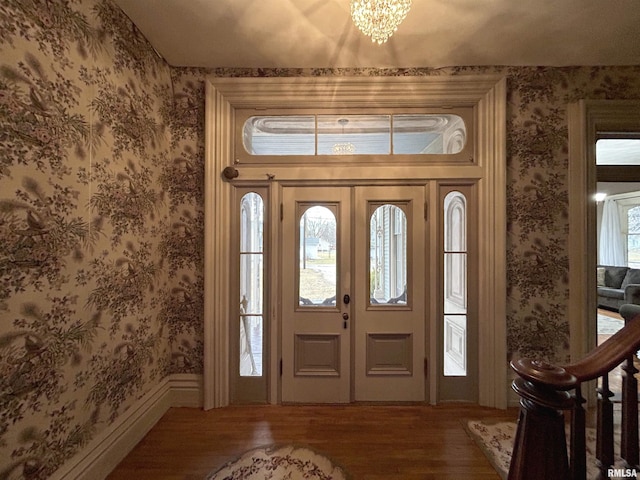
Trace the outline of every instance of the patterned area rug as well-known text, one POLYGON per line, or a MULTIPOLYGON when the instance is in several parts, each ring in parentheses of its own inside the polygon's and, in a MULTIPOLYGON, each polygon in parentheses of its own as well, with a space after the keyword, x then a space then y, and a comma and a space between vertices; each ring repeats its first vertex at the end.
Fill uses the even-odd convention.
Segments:
POLYGON ((341 468, 333 464, 333 462, 324 456, 305 447, 287 445, 283 446, 271 445, 254 449, 247 452, 234 461, 228 463, 215 472, 208 475, 206 480, 296 480, 300 479, 321 480, 347 480, 351 477, 341 468))
MULTIPOLYGON (((516 429, 516 422, 483 420, 472 420, 465 423, 465 427, 467 431, 484 453, 503 480, 507 480, 516 429)), ((587 479, 596 479, 598 475, 595 456, 596 430, 592 428, 586 428, 586 447, 587 479)), ((619 432, 615 431, 614 451, 617 457, 619 453, 619 432)))

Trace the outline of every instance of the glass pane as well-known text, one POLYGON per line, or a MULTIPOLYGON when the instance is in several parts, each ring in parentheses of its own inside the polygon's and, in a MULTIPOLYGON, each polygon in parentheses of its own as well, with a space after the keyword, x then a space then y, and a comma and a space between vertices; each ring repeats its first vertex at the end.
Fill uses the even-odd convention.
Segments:
POLYGON ((240 253, 253 252, 263 252, 263 229, 264 211, 263 200, 259 194, 252 192, 242 196, 240 212, 241 217, 240 228, 240 253))
POLYGON ((445 240, 444 247, 445 252, 461 252, 466 251, 466 201, 464 195, 459 192, 454 192, 449 193, 445 198, 444 205, 445 214, 444 231, 445 240))
POLYGON ((444 376, 466 376, 467 336, 467 278, 467 247, 466 230, 467 226, 466 209, 466 198, 462 193, 454 191, 447 194, 444 200, 444 256, 443 260, 444 268, 443 284, 444 332, 444 376))
POLYGON ((369 265, 370 299, 370 304, 407 304, 407 244, 406 240, 407 232, 407 223, 404 211, 395 205, 386 204, 375 209, 370 219, 370 261, 369 265))
POLYGON ((240 259, 240 314, 263 314, 263 254, 241 254, 240 259))
POLYGON ((463 315, 445 315, 444 322, 444 376, 465 376, 467 371, 467 340, 466 336, 467 328, 467 317, 463 315))
POLYGON ((262 376, 263 348, 263 316, 248 316, 247 314, 263 314, 264 268, 263 239, 264 217, 264 207, 262 198, 258 193, 250 192, 243 196, 240 203, 240 248, 239 269, 240 273, 239 336, 240 345, 239 352, 239 367, 241 376, 262 376))
POLYGON ((467 253, 445 253, 444 262, 444 313, 467 313, 467 253))
POLYGON ((463 119, 457 115, 414 114, 410 115, 393 115, 393 154, 454 154, 462 151, 466 142, 466 129, 463 119))
POLYGON ((240 376, 262 376, 263 368, 262 362, 263 356, 263 318, 260 316, 240 316, 240 330, 240 372, 240 376))
POLYGON ((336 305, 337 286, 336 239, 337 225, 335 216, 329 208, 321 206, 315 206, 308 209, 303 215, 300 221, 299 270, 299 305, 310 306, 314 305, 329 306, 336 305))
POLYGON ((372 154, 390 154, 390 115, 318 115, 318 155, 349 155, 372 154))
POLYGON ((640 139, 599 139, 596 143, 596 165, 640 165, 640 139))
POLYGON ((246 151, 253 155, 315 155, 315 116, 311 115, 303 116, 295 115, 287 116, 258 116, 250 117, 245 123, 243 129, 243 144, 246 151))

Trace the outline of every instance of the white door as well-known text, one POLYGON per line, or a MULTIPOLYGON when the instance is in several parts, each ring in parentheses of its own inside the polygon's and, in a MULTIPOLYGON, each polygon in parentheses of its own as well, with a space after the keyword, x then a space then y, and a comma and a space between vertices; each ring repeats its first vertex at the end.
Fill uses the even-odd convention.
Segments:
POLYGON ((425 325, 426 321, 424 186, 386 186, 382 187, 284 187, 283 195, 281 239, 282 277, 281 299, 282 319, 282 402, 342 403, 353 401, 420 401, 425 399, 425 325))

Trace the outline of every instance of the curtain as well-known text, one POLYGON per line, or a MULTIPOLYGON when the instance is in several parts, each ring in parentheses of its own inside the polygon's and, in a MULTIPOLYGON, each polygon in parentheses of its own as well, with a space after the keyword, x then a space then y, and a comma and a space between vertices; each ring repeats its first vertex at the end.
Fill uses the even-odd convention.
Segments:
POLYGON ((620 219, 617 202, 611 199, 607 199, 604 203, 599 243, 599 264, 611 266, 627 266, 625 255, 625 246, 624 248, 625 237, 622 232, 620 223, 620 219))

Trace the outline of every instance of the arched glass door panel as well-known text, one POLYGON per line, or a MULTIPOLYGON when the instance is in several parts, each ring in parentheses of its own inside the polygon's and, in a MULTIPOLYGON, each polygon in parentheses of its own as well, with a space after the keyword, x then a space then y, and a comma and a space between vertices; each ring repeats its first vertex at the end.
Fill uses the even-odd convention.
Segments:
POLYGON ((370 304, 407 304, 407 220, 404 211, 396 205, 386 204, 377 207, 370 217, 370 239, 369 243, 370 255, 369 268, 370 304))
POLYGON ((337 244, 336 240, 337 226, 336 217, 333 211, 324 206, 312 206, 302 213, 299 223, 299 306, 335 306, 337 294, 337 244))

